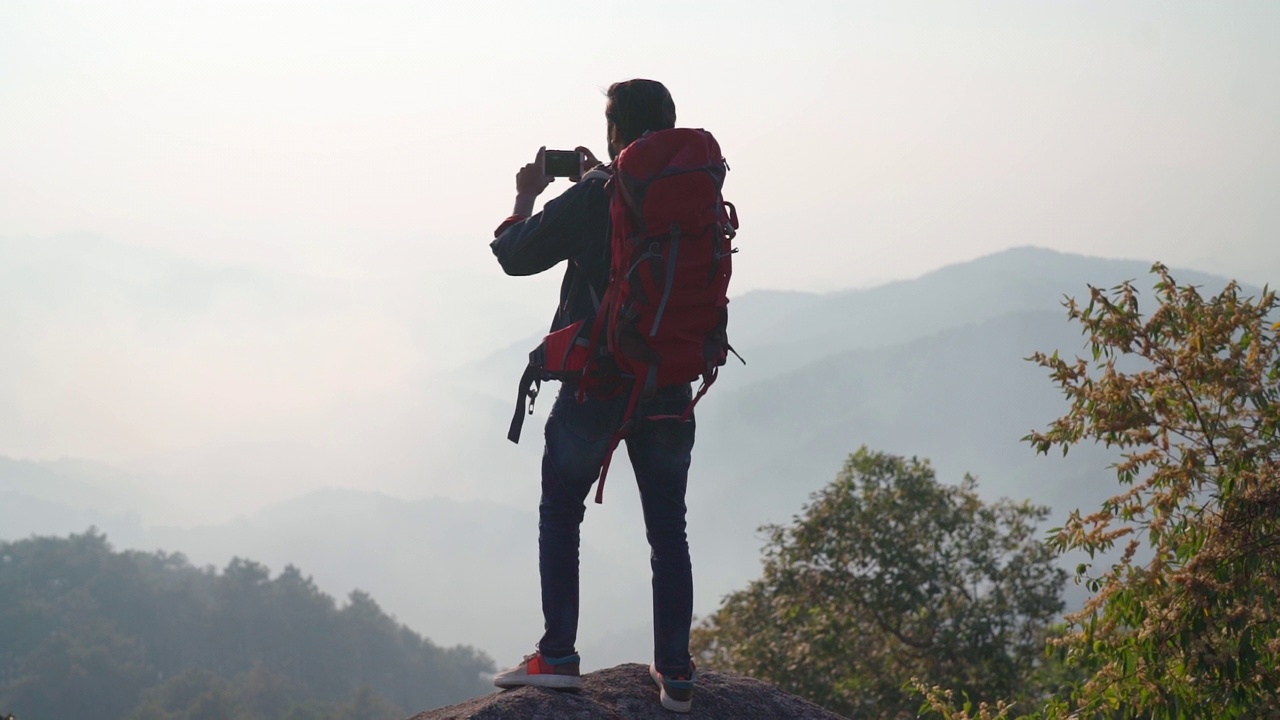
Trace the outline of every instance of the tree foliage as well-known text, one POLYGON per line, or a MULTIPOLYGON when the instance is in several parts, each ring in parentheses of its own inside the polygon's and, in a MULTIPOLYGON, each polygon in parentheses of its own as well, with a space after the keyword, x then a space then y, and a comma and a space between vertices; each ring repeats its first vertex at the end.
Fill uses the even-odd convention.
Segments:
POLYGON ((854 718, 915 718, 921 700, 903 687, 914 677, 961 690, 976 699, 1035 695, 1033 677, 1041 660, 1048 624, 1061 613, 1065 573, 1051 564, 1051 551, 1035 537, 1035 525, 1046 516, 1047 509, 1005 500, 989 505, 978 498, 972 477, 954 486, 940 484, 928 462, 862 450, 850 457, 834 482, 816 494, 789 526, 767 525, 762 577, 732 595, 694 631, 694 649, 704 666, 749 674, 854 718))
POLYGON ((1236 283, 1207 298, 1194 286, 1179 286, 1164 266, 1154 265, 1156 308, 1146 317, 1139 312, 1139 293, 1130 282, 1107 291, 1091 287, 1087 305, 1068 300, 1069 317, 1083 326, 1093 360, 1038 354, 1033 359, 1049 370, 1070 403, 1067 414, 1027 438, 1041 453, 1096 441, 1119 450, 1123 459, 1114 468, 1123 490, 1090 514, 1073 513, 1053 540, 1059 549, 1120 555, 1099 568, 1082 563, 1077 574, 1095 594, 1074 620, 1073 632, 1065 640, 1071 659, 1092 672, 1068 704, 1084 716, 1163 718, 1280 716, 1280 354, 1275 293, 1245 298, 1236 283))
POLYGON ((129 718, 133 720, 177 720, 181 718, 329 720, 346 717, 393 718, 485 693, 482 673, 493 671, 492 661, 470 648, 439 648, 386 615, 367 594, 356 591, 342 608, 292 565, 273 578, 265 566, 236 558, 221 572, 193 567, 181 555, 113 551, 103 535, 92 532, 67 538, 36 538, 0 545, 0 708, 21 718, 129 718))

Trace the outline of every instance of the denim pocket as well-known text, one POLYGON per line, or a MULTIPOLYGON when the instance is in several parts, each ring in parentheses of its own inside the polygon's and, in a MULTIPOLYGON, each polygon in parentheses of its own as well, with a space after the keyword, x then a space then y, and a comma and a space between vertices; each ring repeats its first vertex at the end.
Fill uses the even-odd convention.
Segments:
POLYGON ((656 444, 661 445, 671 450, 687 453, 692 449, 695 440, 696 424, 691 413, 689 418, 683 421, 676 418, 657 420, 644 419, 637 433, 656 444))
POLYGON ((567 385, 561 389, 551 413, 549 423, 556 423, 574 438, 586 445, 604 444, 619 428, 626 398, 620 397, 604 399, 589 397, 582 403, 577 400, 575 387, 567 385))
POLYGON ((644 438, 673 450, 687 451, 693 447, 696 426, 693 413, 684 421, 677 418, 687 410, 692 399, 692 391, 690 385, 683 385, 660 389, 655 396, 644 403, 638 413, 636 433, 644 438), (664 419, 649 419, 657 417, 664 419))

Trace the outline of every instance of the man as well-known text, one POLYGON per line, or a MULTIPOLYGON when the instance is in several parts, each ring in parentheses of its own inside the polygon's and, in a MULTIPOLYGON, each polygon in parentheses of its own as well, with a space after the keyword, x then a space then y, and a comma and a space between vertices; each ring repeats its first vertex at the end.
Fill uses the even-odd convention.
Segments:
MULTIPOLYGON (((539 562, 545 631, 533 654, 495 678, 495 686, 506 688, 530 685, 567 689, 581 687, 576 641, 579 601, 578 550, 586 498, 626 410, 627 392, 603 399, 586 393, 579 402, 576 382, 563 383, 547 420, 541 472, 542 490, 539 512, 539 562)), ((693 598, 691 565, 685 531, 685 491, 695 431, 694 418, 651 420, 650 416, 678 416, 690 405, 691 389, 688 383, 660 388, 635 414, 636 422, 625 440, 638 485, 651 555, 655 660, 649 669, 660 690, 663 707, 680 712, 690 711, 695 668, 688 650, 693 598)), ((552 180, 543 173, 543 150, 516 174, 517 197, 513 216, 500 226, 491 247, 506 274, 525 275, 543 272, 567 260, 558 307, 551 326, 552 332, 593 316, 609 282, 609 200, 605 185, 610 173, 587 148, 578 147, 585 159, 581 180, 532 215, 534 201, 552 180)), ((662 83, 639 79, 614 84, 608 89, 606 111, 608 150, 611 159, 646 133, 675 127, 674 101, 662 83)))

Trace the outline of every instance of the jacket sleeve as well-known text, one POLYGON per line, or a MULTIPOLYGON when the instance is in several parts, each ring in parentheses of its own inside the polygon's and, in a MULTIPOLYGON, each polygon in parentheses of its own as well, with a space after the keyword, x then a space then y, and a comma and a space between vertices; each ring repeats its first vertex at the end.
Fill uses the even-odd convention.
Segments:
POLYGON ((593 182, 579 182, 558 197, 547 202, 542 211, 527 218, 512 216, 498 227, 490 247, 505 272, 510 275, 530 275, 542 272, 573 256, 580 248, 587 221, 587 205, 593 182))

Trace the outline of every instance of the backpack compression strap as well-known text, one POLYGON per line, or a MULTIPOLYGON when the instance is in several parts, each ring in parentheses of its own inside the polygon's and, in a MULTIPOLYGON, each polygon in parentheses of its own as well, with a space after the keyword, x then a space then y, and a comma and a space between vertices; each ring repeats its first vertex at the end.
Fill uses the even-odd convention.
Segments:
POLYGON ((518 444, 526 414, 532 414, 535 401, 540 389, 541 379, 541 370, 531 362, 522 375, 519 384, 515 410, 507 437, 512 442, 518 444))

